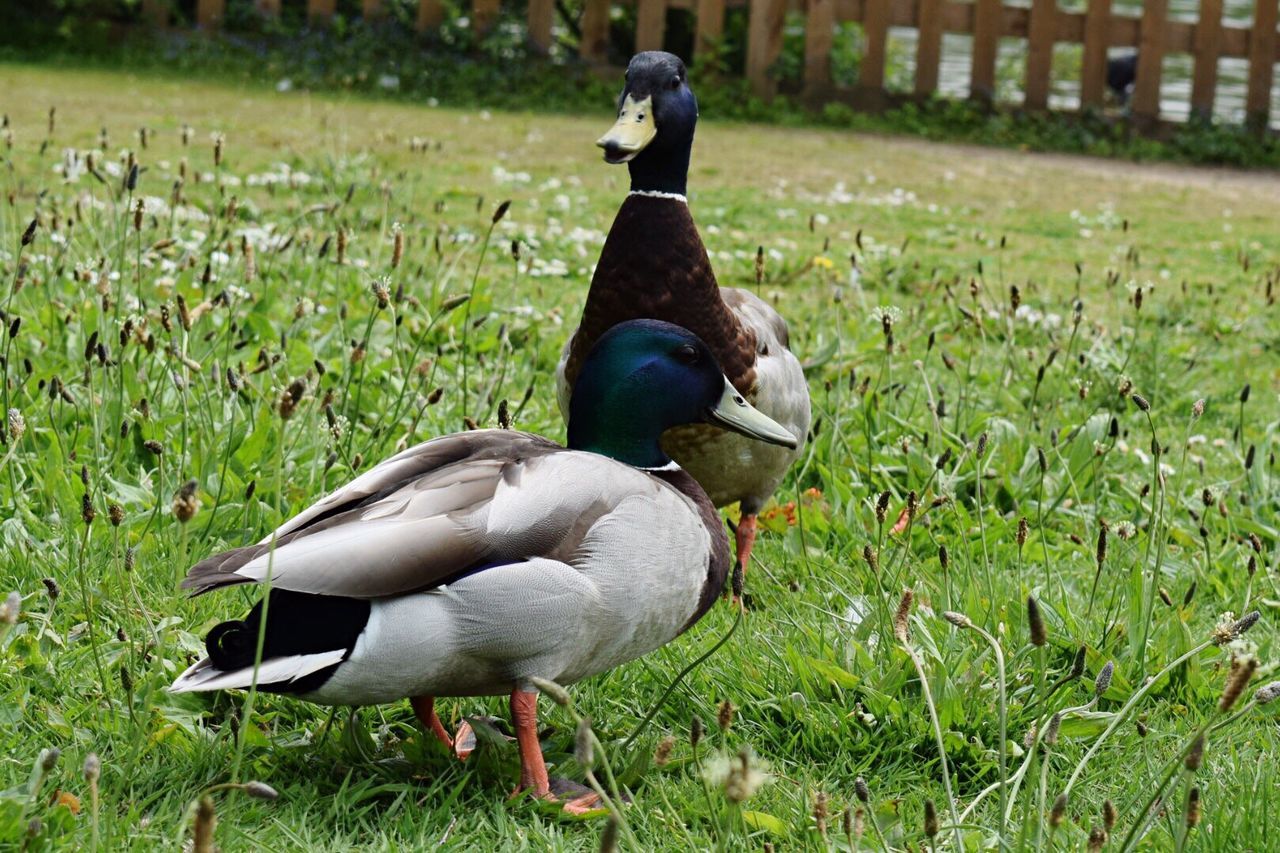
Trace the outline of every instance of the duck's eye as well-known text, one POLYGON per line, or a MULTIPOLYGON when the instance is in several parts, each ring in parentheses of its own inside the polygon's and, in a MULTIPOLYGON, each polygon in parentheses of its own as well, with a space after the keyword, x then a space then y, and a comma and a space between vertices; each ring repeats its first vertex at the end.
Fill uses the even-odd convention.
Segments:
POLYGON ((675 351, 675 357, 684 364, 693 364, 697 362, 698 358, 698 353, 695 347, 691 345, 684 345, 675 351))
POLYGON ((669 88, 675 90, 679 88, 681 84, 681 78, 677 76, 670 81, 669 88))

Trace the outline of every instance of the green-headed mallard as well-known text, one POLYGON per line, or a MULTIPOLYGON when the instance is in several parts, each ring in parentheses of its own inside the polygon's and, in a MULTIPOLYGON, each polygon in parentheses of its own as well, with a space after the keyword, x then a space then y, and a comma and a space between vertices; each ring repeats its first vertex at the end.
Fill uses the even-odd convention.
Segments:
POLYGON ((549 781, 537 737, 535 677, 568 684, 634 659, 672 640, 700 618, 720 594, 729 570, 728 539, 705 491, 663 451, 659 437, 672 426, 707 422, 765 442, 794 447, 793 435, 746 403, 722 372, 711 350, 691 332, 667 323, 636 320, 605 333, 584 361, 571 402, 567 448, 535 435, 507 430, 471 431, 432 439, 388 459, 294 517, 260 543, 209 557, 192 568, 182 585, 198 594, 226 586, 271 581, 265 609, 260 600, 245 618, 214 626, 206 638, 207 656, 186 670, 170 688, 174 693, 250 687, 260 632, 264 638, 256 679, 260 690, 292 694, 324 704, 367 705, 410 698, 420 721, 448 745, 451 739, 434 712, 434 696, 508 695, 522 763, 520 788, 550 797, 549 781))
MULTIPOLYGON (((719 287, 684 194, 698 109, 682 60, 664 51, 637 54, 629 64, 614 127, 598 141, 609 164, 627 163, 632 186, 607 237, 594 274, 580 324, 566 346, 557 372, 560 410, 568 416, 570 395, 592 345, 614 325, 637 318, 657 318, 687 328, 706 341, 732 383, 757 409, 785 427, 802 444, 810 423, 809 389, 799 362, 790 351, 787 324, 771 306, 747 290, 719 287)), ((662 441, 667 452, 702 485, 716 507, 740 502, 741 520, 737 529, 737 559, 745 570, 755 538, 756 516, 800 452, 798 447, 769 446, 698 425, 675 428, 662 441)))

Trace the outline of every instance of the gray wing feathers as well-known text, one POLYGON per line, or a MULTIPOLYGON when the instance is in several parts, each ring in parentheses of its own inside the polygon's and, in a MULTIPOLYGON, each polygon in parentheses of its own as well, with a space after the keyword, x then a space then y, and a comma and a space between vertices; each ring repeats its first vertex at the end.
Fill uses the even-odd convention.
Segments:
MULTIPOLYGON (((393 492, 428 475, 464 460, 471 462, 486 460, 500 464, 505 454, 517 456, 523 452, 545 452, 559 447, 537 436, 507 431, 481 430, 446 436, 411 447, 379 464, 284 523, 274 533, 278 540, 291 533, 309 526, 324 516, 356 506, 373 498, 393 492)), ((268 544, 272 538, 269 534, 259 544, 268 544)))
POLYGON ((275 534, 274 551, 269 538, 262 543, 212 556, 193 567, 182 585, 198 594, 224 585, 264 581, 270 572, 272 586, 295 591, 373 599, 431 588, 485 564, 572 553, 586 528, 612 505, 611 488, 620 484, 624 494, 654 483, 645 475, 594 454, 574 453, 538 437, 509 431, 491 430, 465 433, 431 441, 391 458, 284 524, 275 534))
POLYGON ((723 300, 743 324, 750 328, 756 333, 758 346, 768 341, 789 349, 789 331, 786 321, 773 307, 750 291, 738 288, 722 288, 721 293, 723 300))

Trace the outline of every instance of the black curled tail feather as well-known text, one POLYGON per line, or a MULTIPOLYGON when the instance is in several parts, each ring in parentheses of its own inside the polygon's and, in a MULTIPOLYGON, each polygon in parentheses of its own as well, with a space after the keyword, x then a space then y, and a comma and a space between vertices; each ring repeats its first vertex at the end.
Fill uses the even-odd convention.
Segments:
POLYGON ((250 631, 248 624, 240 619, 221 623, 210 630, 205 640, 206 652, 214 668, 224 671, 232 671, 253 665, 256 650, 257 630, 250 631))
MULTIPOLYGON (((225 672, 253 668, 257 655, 259 635, 263 633, 262 660, 343 650, 345 659, 353 650, 368 621, 372 606, 368 600, 310 594, 284 590, 271 590, 265 629, 262 633, 262 601, 257 602, 244 619, 222 622, 210 630, 204 643, 212 667, 225 672)), ((258 689, 268 692, 305 693, 320 687, 337 668, 336 664, 292 681, 260 684, 258 689)))

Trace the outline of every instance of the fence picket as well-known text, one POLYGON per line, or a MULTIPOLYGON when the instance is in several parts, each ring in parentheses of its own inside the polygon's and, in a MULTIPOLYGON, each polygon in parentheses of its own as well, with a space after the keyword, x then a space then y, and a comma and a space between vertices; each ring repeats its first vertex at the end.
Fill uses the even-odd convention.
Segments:
POLYGON ((1277 19, 1280 6, 1276 0, 1256 0, 1255 14, 1250 42, 1248 79, 1246 97, 1246 122, 1252 128, 1263 129, 1267 127, 1274 70, 1277 54, 1277 19))
POLYGON ((383 0, 362 0, 361 13, 362 18, 366 21, 373 21, 381 19, 384 15, 385 10, 383 4, 383 0))
POLYGON ((919 0, 918 29, 916 60, 915 85, 914 91, 917 96, 926 97, 936 92, 938 86, 944 19, 944 0, 919 0))
POLYGON ((334 14, 336 5, 336 0, 308 0, 307 7, 307 16, 309 21, 314 24, 327 24, 332 18, 334 14))
POLYGON ((1190 102, 1192 114, 1203 119, 1211 116, 1215 97, 1218 72, 1218 63, 1222 31, 1223 0, 1200 0, 1200 19, 1195 26, 1193 38, 1194 66, 1190 102))
POLYGON ((1003 11, 1000 0, 975 0, 974 9, 970 94, 973 99, 989 103, 994 102, 996 64, 998 43, 1003 23, 1003 11))
POLYGON ((527 11, 527 34, 529 43, 537 53, 545 55, 549 52, 552 42, 552 31, 554 12, 554 0, 529 0, 527 11))
POLYGON ((1165 30, 1168 0, 1145 0, 1140 26, 1137 69, 1132 104, 1134 122, 1140 126, 1153 126, 1158 121, 1160 106, 1160 87, 1162 67, 1165 50, 1165 30))
POLYGON ((635 35, 635 52, 640 52, 663 49, 666 21, 666 0, 637 0, 637 17, 635 35))
POLYGON ((203 29, 215 29, 220 25, 225 13, 225 0, 197 0, 196 13, 197 26, 203 29))
POLYGON ((884 85, 887 50, 887 37, 891 11, 891 0, 865 0, 863 24, 864 36, 864 52, 860 63, 858 84, 855 93, 855 105, 865 109, 876 110, 882 108, 886 99, 884 85))
POLYGON ((500 11, 500 0, 472 0, 471 29, 479 38, 485 35, 493 28, 500 11))
POLYGON ((747 77, 753 91, 758 97, 769 98, 774 94, 776 86, 769 73, 781 52, 782 42, 782 31, 786 10, 786 0, 749 0, 749 14, 747 64, 747 77))
POLYGON ((1028 45, 1024 91, 1024 108, 1030 111, 1039 111, 1047 108, 1051 79, 1057 9, 1056 0, 1032 0, 1028 26, 1028 45))
POLYGON ((579 46, 579 54, 582 59, 594 63, 606 62, 609 26, 610 0, 585 0, 581 26, 581 38, 579 46))
POLYGON ((820 102, 830 99, 834 89, 831 71, 830 55, 833 44, 836 19, 835 0, 808 0, 806 11, 804 77, 804 97, 811 102, 820 102))
POLYGON ((700 57, 719 43, 723 33, 725 10, 725 0, 697 0, 695 42, 694 48, 695 56, 700 57))
POLYGON ((421 33, 436 29, 442 24, 444 16, 444 8, 442 0, 420 0, 415 25, 416 30, 421 33))
POLYGON ((143 0, 142 7, 142 14, 145 21, 150 25, 159 28, 168 26, 170 9, 167 0, 143 0))
POLYGON ((1081 82, 1081 108, 1101 108, 1104 102, 1107 58, 1107 50, 1110 42, 1111 0, 1089 0, 1084 22, 1081 82))

